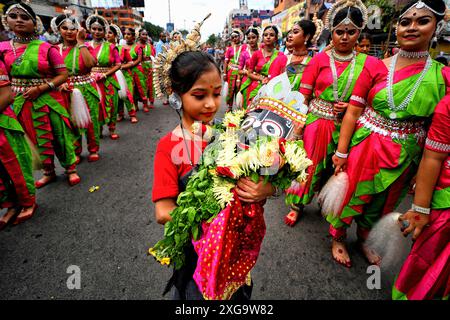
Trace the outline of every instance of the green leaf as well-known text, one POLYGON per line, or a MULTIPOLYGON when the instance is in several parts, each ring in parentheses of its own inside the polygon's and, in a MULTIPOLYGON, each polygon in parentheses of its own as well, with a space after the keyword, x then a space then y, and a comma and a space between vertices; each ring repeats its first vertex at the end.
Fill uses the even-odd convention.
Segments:
POLYGON ((259 181, 259 174, 255 172, 252 172, 250 177, 251 179, 254 183, 258 183, 259 181))
POLYGON ((188 211, 188 220, 191 225, 194 222, 196 214, 196 210, 193 208, 189 208, 188 211))
POLYGON ((199 229, 198 225, 194 225, 192 228, 192 235, 194 240, 198 240, 199 230, 199 229))

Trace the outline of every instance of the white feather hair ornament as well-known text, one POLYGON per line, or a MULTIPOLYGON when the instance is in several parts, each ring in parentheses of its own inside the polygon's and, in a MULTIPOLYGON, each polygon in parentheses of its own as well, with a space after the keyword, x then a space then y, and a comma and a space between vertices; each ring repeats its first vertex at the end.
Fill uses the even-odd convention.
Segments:
POLYGON ((333 175, 322 189, 318 196, 318 201, 321 207, 321 210, 324 217, 331 215, 336 218, 342 208, 343 202, 349 187, 349 178, 347 172, 341 172, 336 175, 333 175))
POLYGON ((71 99, 71 111, 72 119, 78 128, 88 128, 89 124, 91 123, 91 119, 89 110, 85 100, 80 90, 76 88, 72 90, 71 99))

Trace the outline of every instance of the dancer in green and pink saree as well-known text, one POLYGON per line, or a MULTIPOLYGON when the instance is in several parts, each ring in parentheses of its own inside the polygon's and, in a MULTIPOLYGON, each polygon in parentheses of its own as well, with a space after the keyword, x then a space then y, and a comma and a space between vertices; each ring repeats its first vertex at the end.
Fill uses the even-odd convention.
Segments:
POLYGON ((57 156, 61 164, 66 170, 70 185, 78 184, 81 180, 76 171, 76 157, 74 147, 74 137, 67 100, 57 88, 67 80, 68 74, 63 60, 57 48, 45 42, 38 40, 35 31, 39 21, 31 8, 24 4, 14 4, 5 8, 7 25, 14 33, 14 39, 0 43, 0 57, 5 63, 11 78, 13 92, 15 93, 14 110, 25 132, 38 149, 44 169, 44 176, 36 183, 36 187, 40 188, 56 180, 54 157, 57 156))
POLYGON ((153 46, 149 43, 148 34, 145 29, 138 30, 138 41, 137 45, 141 47, 142 53, 142 60, 141 64, 136 67, 137 68, 135 74, 139 80, 137 83, 141 98, 147 99, 147 102, 144 102, 143 111, 147 113, 149 110, 154 108, 153 104, 154 102, 153 81, 153 77, 152 56, 155 56, 156 52, 153 46))
POLYGON ((357 80, 365 66, 376 62, 375 58, 362 54, 358 54, 354 51, 360 32, 365 27, 364 5, 347 7, 345 1, 337 2, 332 12, 333 16, 328 27, 332 32, 333 49, 316 55, 305 68, 301 82, 300 91, 309 103, 309 112, 307 122, 303 132, 303 137, 299 136, 304 142, 304 146, 309 159, 313 160, 313 165, 308 168, 308 180, 302 185, 294 181, 290 188, 286 192, 286 202, 292 209, 285 218, 285 223, 290 226, 295 226, 306 205, 310 204, 317 192, 319 192, 328 178, 332 175, 332 156, 336 148, 339 135, 341 122, 357 80))
POLYGON ((450 95, 447 95, 436 108, 432 124, 426 141, 424 155, 421 162, 417 178, 413 208, 399 219, 407 222, 408 228, 404 230, 404 234, 413 233, 414 243, 411 252, 403 266, 393 288, 392 298, 399 300, 428 300, 436 298, 442 298, 446 300, 450 299, 450 155, 450 95))
POLYGON ((384 215, 392 212, 398 205, 406 193, 411 179, 416 173, 425 142, 426 134, 426 122, 431 119, 437 104, 445 96, 450 84, 450 70, 429 57, 428 49, 435 32, 438 22, 442 20, 446 8, 443 1, 427 1, 413 1, 405 7, 400 18, 397 33, 397 38, 401 48, 398 54, 388 59, 375 63, 367 64, 356 85, 345 117, 343 121, 337 151, 333 157, 336 173, 344 170, 349 176, 349 187, 339 211, 328 215, 327 219, 330 224, 330 233, 333 239, 332 254, 336 261, 348 267, 352 264, 344 243, 346 232, 354 220, 357 224, 357 233, 361 250, 370 264, 379 264, 382 258, 363 243, 375 223, 384 215))
POLYGON ((224 80, 228 86, 228 90, 226 98, 226 102, 230 109, 232 107, 237 93, 239 90, 239 81, 240 60, 243 54, 247 49, 247 45, 242 45, 241 43, 244 38, 243 32, 239 29, 234 29, 231 34, 231 39, 232 43, 230 47, 228 47, 225 53, 224 70, 224 80))
POLYGON ((116 45, 104 40, 107 33, 112 32, 117 32, 116 28, 110 28, 107 21, 102 17, 95 14, 88 17, 86 24, 93 36, 93 40, 89 44, 93 49, 92 53, 96 60, 96 65, 92 68, 91 73, 96 82, 101 93, 101 99, 100 110, 105 113, 100 119, 104 119, 100 124, 107 124, 109 128, 109 132, 111 140, 116 140, 120 137, 116 132, 116 127, 118 111, 119 99, 118 91, 121 89, 117 78, 116 73, 120 68, 121 63, 116 45))
MULTIPOLYGON (((132 28, 126 28, 124 34, 124 39, 127 41, 127 45, 119 46, 119 54, 122 63, 121 68, 126 81, 128 87, 127 94, 128 99, 124 100, 124 104, 127 108, 131 123, 137 123, 138 121, 136 116, 137 102, 134 98, 135 92, 133 69, 140 61, 134 61, 131 56, 131 51, 134 50, 135 44, 135 30, 132 28)), ((123 105, 119 105, 119 110, 118 121, 122 121, 124 114, 124 110, 123 105)))
POLYGON ((85 42, 86 32, 81 27, 76 17, 63 14, 53 19, 52 24, 55 34, 60 34, 64 42, 58 45, 59 49, 69 73, 69 77, 66 83, 59 88, 70 95, 71 105, 72 119, 76 129, 75 152, 77 156, 77 162, 81 160, 82 146, 82 135, 86 136, 89 154, 88 159, 89 162, 94 162, 99 160, 100 139, 100 133, 101 129, 99 115, 101 109, 99 89, 94 79, 90 74, 91 68, 96 65, 96 60, 93 55, 93 48, 86 45, 85 42), (79 108, 85 108, 80 111, 85 113, 87 119, 81 119, 77 116, 80 112, 79 108))
POLYGON ((267 84, 271 79, 281 74, 285 71, 287 62, 287 57, 281 52, 275 49, 275 46, 281 33, 276 25, 272 25, 265 28, 263 34, 264 44, 263 48, 254 52, 247 66, 247 80, 241 84, 240 91, 243 96, 243 107, 245 110, 249 106, 263 84, 267 84))
POLYGON ((35 196, 35 189, 33 176, 32 157, 30 148, 26 140, 24 132, 22 127, 18 121, 12 107, 13 97, 7 71, 2 61, 0 59, 0 209, 6 208, 7 212, 0 218, 0 230, 4 228, 16 216, 14 224, 20 223, 32 217, 36 209, 35 196))

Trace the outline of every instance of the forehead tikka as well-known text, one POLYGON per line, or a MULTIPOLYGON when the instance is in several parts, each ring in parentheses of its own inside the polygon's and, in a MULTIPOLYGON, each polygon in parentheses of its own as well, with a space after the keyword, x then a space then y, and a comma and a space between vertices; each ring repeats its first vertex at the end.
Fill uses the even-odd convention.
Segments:
MULTIPOLYGON (((406 10, 400 17, 400 19, 407 14, 410 10, 415 9, 426 9, 432 12, 436 15, 440 16, 444 16, 445 15, 445 11, 443 12, 439 12, 430 7, 425 3, 423 1, 419 0, 419 1, 406 10)), ((415 16, 417 13, 414 14, 414 15, 415 16)))
POLYGON ((36 22, 36 20, 27 9, 20 4, 15 4, 11 6, 10 6, 6 12, 5 14, 7 15, 10 14, 13 9, 18 9, 23 10, 26 14, 28 16, 35 22, 36 22))

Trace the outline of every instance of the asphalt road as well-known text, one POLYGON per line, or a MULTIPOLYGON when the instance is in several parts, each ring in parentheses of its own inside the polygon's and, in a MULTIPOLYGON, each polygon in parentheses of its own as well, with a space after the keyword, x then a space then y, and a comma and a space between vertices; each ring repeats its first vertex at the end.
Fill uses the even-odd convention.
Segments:
MULTIPOLYGON (((158 264, 147 255, 147 250, 163 236, 163 227, 155 222, 153 205, 151 201, 152 172, 154 152, 158 139, 177 125, 177 117, 174 111, 158 102, 155 109, 148 114, 138 113, 139 123, 133 126, 128 120, 118 124, 118 131, 121 137, 117 142, 104 137, 101 147, 101 161, 91 164, 86 161, 87 152, 78 170, 83 182, 71 189, 68 185, 62 169, 58 168, 58 181, 37 192, 39 210, 30 221, 18 226, 9 226, 0 233, 0 299, 169 299, 170 295, 162 297, 164 287, 171 274, 171 270, 158 264), (79 266, 81 273, 81 289, 70 290, 67 286, 68 275, 67 270, 70 266, 79 266), (92 193, 88 192, 91 186, 100 186, 99 191, 92 193)), ((314 205, 310 207, 295 228, 284 226, 283 219, 288 210, 282 199, 268 201, 265 211, 267 231, 260 257, 252 273, 254 282, 253 299, 285 299, 289 300, 306 299, 389 299, 393 276, 396 270, 382 274, 382 285, 380 290, 369 290, 367 286, 367 263, 354 247, 354 229, 350 232, 349 249, 353 259, 353 268, 347 269, 338 265, 332 260, 327 225, 314 205)))

